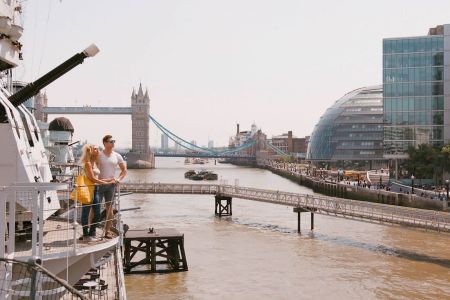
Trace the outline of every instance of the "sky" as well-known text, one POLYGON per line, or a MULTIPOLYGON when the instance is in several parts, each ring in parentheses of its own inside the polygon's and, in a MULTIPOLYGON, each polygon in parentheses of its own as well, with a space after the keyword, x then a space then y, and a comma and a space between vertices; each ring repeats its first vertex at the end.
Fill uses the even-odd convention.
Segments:
MULTIPOLYGON (((199 145, 207 145, 208 140, 213 140, 216 146, 227 145, 230 136, 234 134, 238 122, 242 130, 249 130, 253 122, 269 137, 291 131, 298 137, 310 135, 324 111, 346 93, 358 88, 382 83, 382 38, 426 35, 430 27, 450 23, 450 0, 380 0, 374 1, 352 0, 331 1, 277 0, 229 0, 225 1, 205 0, 130 0, 126 1, 106 0, 28 0, 23 2, 24 33, 21 39, 24 59, 14 73, 14 80, 33 81, 94 42, 101 52, 45 88, 51 106, 130 106, 132 90, 142 86, 149 91, 151 101, 150 114, 164 126, 186 140, 196 140, 199 145)), ((65 116, 70 118, 75 128, 75 139, 99 144, 103 135, 110 133, 116 138, 118 147, 131 147, 131 116, 65 116)), ((159 147, 161 133, 151 124, 150 129, 150 145, 159 147)))

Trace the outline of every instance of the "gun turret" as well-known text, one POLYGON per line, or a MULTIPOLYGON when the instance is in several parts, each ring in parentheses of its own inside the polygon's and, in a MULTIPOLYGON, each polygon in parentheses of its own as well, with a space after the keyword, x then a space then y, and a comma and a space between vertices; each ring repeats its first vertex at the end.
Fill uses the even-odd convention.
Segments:
POLYGON ((76 54, 52 70, 35 81, 30 83, 9 97, 10 102, 16 107, 35 95, 42 89, 75 67, 83 62, 85 58, 94 56, 100 51, 94 43, 80 53, 76 54))

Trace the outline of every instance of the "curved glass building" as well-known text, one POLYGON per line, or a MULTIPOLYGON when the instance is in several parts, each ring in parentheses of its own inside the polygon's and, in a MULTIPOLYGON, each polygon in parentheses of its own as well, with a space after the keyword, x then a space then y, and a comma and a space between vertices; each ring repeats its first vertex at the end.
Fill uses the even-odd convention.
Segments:
POLYGON ((345 95, 334 103, 331 107, 327 109, 315 127, 310 139, 307 152, 307 159, 314 161, 362 161, 383 160, 383 96, 382 85, 377 86, 366 87, 355 90, 345 95))

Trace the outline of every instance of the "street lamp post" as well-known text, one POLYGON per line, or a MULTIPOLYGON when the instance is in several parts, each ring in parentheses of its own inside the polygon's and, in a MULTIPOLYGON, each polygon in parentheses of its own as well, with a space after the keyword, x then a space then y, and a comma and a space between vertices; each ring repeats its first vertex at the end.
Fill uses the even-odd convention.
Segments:
POLYGON ((449 197, 449 180, 447 179, 445 180, 446 190, 446 198, 443 204, 443 208, 446 209, 447 209, 448 205, 449 197))
POLYGON ((414 175, 411 175, 411 194, 414 194, 414 179, 415 179, 414 175))

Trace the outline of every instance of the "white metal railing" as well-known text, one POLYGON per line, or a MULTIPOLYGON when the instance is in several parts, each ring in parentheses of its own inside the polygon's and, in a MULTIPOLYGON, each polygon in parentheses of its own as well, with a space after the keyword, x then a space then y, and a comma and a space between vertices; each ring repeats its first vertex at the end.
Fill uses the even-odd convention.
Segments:
POLYGON ((0 298, 5 299, 89 299, 65 281, 59 278, 47 269, 40 265, 40 260, 31 259, 26 262, 7 258, 0 258, 0 298))
POLYGON ((324 196, 292 193, 235 186, 222 186, 219 192, 228 196, 273 203, 296 207, 302 207, 321 214, 333 214, 337 216, 348 216, 382 222, 407 225, 415 227, 421 227, 441 231, 450 231, 450 214, 445 212, 404 207, 361 201, 353 200, 324 196))
POLYGON ((122 183, 121 188, 122 192, 149 193, 174 194, 222 194, 227 196, 251 200, 304 208, 313 212, 320 214, 332 215, 340 217, 349 217, 386 223, 399 224, 408 226, 426 228, 431 230, 444 231, 450 231, 450 213, 444 212, 404 207, 362 201, 352 200, 326 196, 294 193, 272 190, 252 188, 235 185, 228 185, 220 184, 216 185, 206 184, 187 184, 165 183, 122 183))
MULTIPOLYGON (((91 250, 86 247, 111 247, 119 242, 121 238, 109 239, 103 239, 103 232, 101 228, 97 228, 97 239, 93 242, 79 240, 82 235, 83 226, 79 223, 82 207, 77 201, 69 200, 70 189, 68 184, 58 183, 24 183, 6 187, 0 187, 0 257, 13 258, 36 256, 43 259, 71 255, 76 255, 78 250, 84 248, 86 252, 91 250), (46 191, 57 191, 59 200, 65 203, 67 210, 63 215, 53 216, 44 220, 46 209, 44 203, 49 200, 45 198, 46 191), (22 224, 16 213, 16 201, 20 198, 26 198, 30 200, 31 224, 22 224), (16 226, 20 229, 16 231, 16 226)), ((111 220, 103 219, 96 224, 100 227, 108 221, 117 223, 113 226, 122 237, 122 229, 120 217, 120 189, 112 205, 119 211, 111 220)), ((86 206, 91 208, 95 205, 104 206, 101 202, 97 204, 90 204, 86 206)))
POLYGON ((140 183, 133 183, 127 182, 120 185, 121 192, 149 193, 172 194, 214 194, 218 193, 219 187, 221 185, 207 184, 185 184, 163 183, 148 183, 144 182, 140 183))

